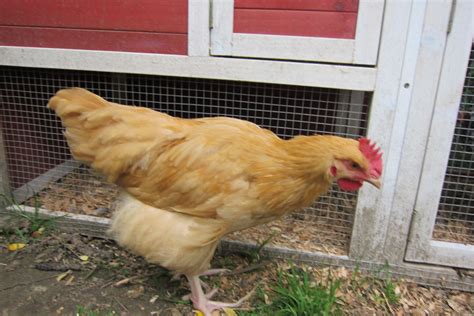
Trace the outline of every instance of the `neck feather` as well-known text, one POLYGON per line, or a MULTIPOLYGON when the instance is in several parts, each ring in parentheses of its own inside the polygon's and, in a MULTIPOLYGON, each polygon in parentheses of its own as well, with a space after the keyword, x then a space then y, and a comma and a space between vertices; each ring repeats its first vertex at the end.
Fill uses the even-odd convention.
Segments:
POLYGON ((329 188, 333 179, 329 172, 335 158, 339 156, 342 148, 347 147, 348 144, 358 146, 356 141, 333 136, 299 136, 283 142, 284 151, 278 154, 282 156, 274 157, 278 163, 265 166, 265 177, 261 178, 261 187, 263 190, 270 207, 281 215, 287 212, 308 206, 320 195, 325 193, 329 188))

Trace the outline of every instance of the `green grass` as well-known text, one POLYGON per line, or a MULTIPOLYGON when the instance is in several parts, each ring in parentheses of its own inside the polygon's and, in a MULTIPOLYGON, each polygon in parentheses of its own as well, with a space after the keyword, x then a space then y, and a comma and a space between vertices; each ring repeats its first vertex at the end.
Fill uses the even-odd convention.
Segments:
POLYGON ((58 218, 48 217, 42 216, 39 212, 40 205, 38 200, 35 198, 34 209, 34 213, 28 212, 12 198, 5 195, 0 195, 0 205, 8 207, 12 216, 9 222, 9 229, 4 228, 2 231, 8 240, 14 237, 24 243, 28 243, 35 233, 43 234, 53 229, 58 218))
POLYGON ((316 282, 307 271, 293 267, 286 271, 279 270, 277 280, 271 287, 272 293, 270 298, 272 302, 268 305, 264 303, 264 294, 261 289, 258 293, 260 300, 254 312, 240 314, 243 315, 272 315, 281 316, 285 315, 294 316, 338 315, 342 313, 339 308, 339 301, 335 294, 341 283, 340 280, 335 280, 329 275, 326 282, 316 282))
POLYGON ((96 310, 88 308, 79 305, 77 306, 76 307, 76 315, 79 316, 111 316, 118 315, 115 311, 111 310, 107 310, 103 311, 99 310, 96 309, 96 310))
POLYGON ((397 295, 395 290, 397 286, 392 280, 392 276, 390 272, 390 267, 387 261, 381 270, 381 274, 386 274, 384 275, 380 275, 380 277, 383 283, 383 292, 385 296, 390 304, 396 304, 398 303, 400 298, 399 295, 397 295))

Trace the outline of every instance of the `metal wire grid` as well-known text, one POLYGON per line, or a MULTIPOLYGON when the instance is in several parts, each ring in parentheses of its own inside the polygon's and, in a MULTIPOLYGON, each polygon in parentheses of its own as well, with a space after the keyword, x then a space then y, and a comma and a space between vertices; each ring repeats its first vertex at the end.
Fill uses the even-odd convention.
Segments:
POLYGON ((465 81, 463 93, 452 143, 450 155, 438 211, 434 233, 434 238, 440 240, 453 241, 461 243, 474 244, 474 128, 474 48, 471 53, 465 81))
MULTIPOLYGON (((293 86, 216 80, 89 72, 1 67, 0 72, 0 116, 7 158, 9 177, 12 188, 19 199, 32 203, 32 194, 36 193, 43 208, 96 215, 107 215, 117 191, 115 187, 104 183, 98 176, 85 167, 73 162, 62 134, 60 122, 45 106, 49 98, 60 88, 79 86, 90 90, 113 102, 150 107, 177 117, 190 118, 212 116, 226 116, 249 120, 273 131, 285 139, 300 134, 328 133, 351 137, 357 137, 365 134, 370 93, 293 86)), ((356 194, 338 192, 334 187, 327 195, 323 197, 311 208, 294 213, 291 217, 293 221, 310 221, 318 227, 314 237, 325 236, 328 243, 334 241, 339 254, 348 249, 356 201, 356 194)))

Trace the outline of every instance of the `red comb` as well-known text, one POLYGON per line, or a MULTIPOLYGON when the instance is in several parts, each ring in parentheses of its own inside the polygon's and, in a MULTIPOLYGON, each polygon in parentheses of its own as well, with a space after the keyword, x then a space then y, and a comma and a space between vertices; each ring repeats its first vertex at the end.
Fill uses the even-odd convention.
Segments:
POLYGON ((375 177, 379 177, 382 173, 382 151, 378 148, 377 148, 375 143, 371 143, 370 139, 364 138, 359 138, 359 149, 367 159, 370 164, 370 172, 371 176, 375 177))

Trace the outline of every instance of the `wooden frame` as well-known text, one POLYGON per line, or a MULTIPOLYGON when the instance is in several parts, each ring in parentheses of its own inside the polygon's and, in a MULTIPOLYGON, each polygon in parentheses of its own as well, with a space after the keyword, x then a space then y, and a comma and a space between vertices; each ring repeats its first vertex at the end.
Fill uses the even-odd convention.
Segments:
MULTIPOLYGON (((448 242, 434 241, 432 237, 451 147, 468 62, 472 43, 472 11, 473 7, 470 1, 455 1, 455 7, 452 16, 452 21, 447 21, 446 28, 450 33, 446 37, 445 46, 439 47, 444 49, 444 58, 442 64, 436 99, 434 103, 433 114, 430 124, 429 133, 426 138, 427 142, 416 203, 406 255, 406 259, 410 261, 429 263, 474 269, 474 245, 466 245, 448 242), (470 26, 470 31, 466 32, 466 25, 470 26)), ((424 117, 418 117, 420 121, 424 117)))
POLYGON ((384 0, 360 0, 355 39, 341 39, 306 37, 233 33, 234 0, 217 0, 212 2, 211 54, 217 56, 251 57, 290 60, 299 60, 323 62, 331 62, 366 65, 376 65, 384 6, 384 0))

